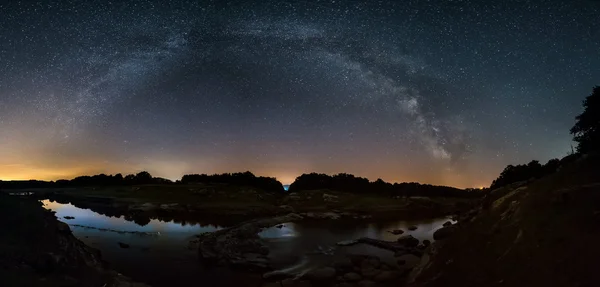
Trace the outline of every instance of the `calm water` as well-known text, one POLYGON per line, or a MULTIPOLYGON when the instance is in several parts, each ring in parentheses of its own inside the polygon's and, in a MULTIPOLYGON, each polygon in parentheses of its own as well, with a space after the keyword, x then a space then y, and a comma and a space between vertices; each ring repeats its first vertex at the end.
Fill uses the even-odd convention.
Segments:
MULTIPOLYGON (((184 224, 151 219, 149 224, 142 226, 121 217, 108 217, 86 209, 82 209, 69 204, 64 204, 43 200, 44 208, 55 211, 58 219, 70 225, 74 235, 87 244, 101 250, 104 259, 109 262, 114 269, 139 281, 143 281, 158 286, 190 286, 190 282, 203 282, 209 286, 259 286, 259 276, 239 274, 232 275, 231 271, 224 269, 204 270, 197 260, 196 251, 188 248, 189 239, 194 235, 206 232, 212 232, 224 227, 212 225, 184 224), (118 242, 129 244, 130 248, 120 248, 118 242), (74 219, 64 219, 65 215, 75 217, 74 219)), ((287 223, 281 228, 269 228, 259 234, 267 243, 271 251, 270 256, 276 267, 280 268, 301 265, 304 270, 333 261, 348 254, 369 254, 376 255, 393 264, 396 259, 391 252, 368 246, 336 247, 336 242, 364 237, 368 237, 386 240, 396 240, 399 236, 386 232, 393 229, 402 229, 420 240, 427 239, 432 240, 433 232, 449 219, 440 218, 431 220, 374 222, 346 220, 336 220, 309 222, 287 223), (411 224, 419 227, 414 231, 406 230, 411 224)), ((402 258, 415 261, 417 258, 402 258)))

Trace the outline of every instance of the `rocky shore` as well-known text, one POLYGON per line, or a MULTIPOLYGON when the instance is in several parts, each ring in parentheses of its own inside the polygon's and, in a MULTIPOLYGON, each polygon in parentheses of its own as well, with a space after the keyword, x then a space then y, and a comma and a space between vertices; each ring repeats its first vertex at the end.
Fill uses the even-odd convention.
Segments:
POLYGON ((143 287, 148 285, 135 282, 117 272, 110 270, 101 257, 99 251, 87 246, 73 236, 68 225, 57 220, 53 213, 44 209, 38 201, 0 194, 0 230, 0 277, 3 286, 77 286, 120 287, 143 287))

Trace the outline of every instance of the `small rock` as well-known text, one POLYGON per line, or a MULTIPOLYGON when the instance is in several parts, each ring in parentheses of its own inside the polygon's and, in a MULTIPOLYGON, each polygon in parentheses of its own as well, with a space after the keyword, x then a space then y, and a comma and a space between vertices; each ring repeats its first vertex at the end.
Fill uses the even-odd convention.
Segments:
POLYGON ((395 235, 399 235, 404 233, 404 231, 400 229, 395 229, 397 230, 393 230, 387 231, 390 233, 395 235))
POLYGON ((348 258, 344 258, 339 260, 334 263, 334 266, 336 269, 341 271, 352 270, 353 265, 352 261, 348 258))
POLYGON ((380 259, 376 257, 370 257, 372 258, 367 258, 362 261, 361 264, 361 268, 364 269, 370 269, 368 268, 376 269, 380 267, 380 259))
POLYGON ((444 227, 451 226, 453 223, 450 221, 448 221, 444 223, 443 226, 444 227))
POLYGON ((413 226, 408 227, 408 230, 412 231, 417 230, 418 227, 413 225, 413 226))
POLYGON ((119 242, 118 241, 118 245, 122 248, 129 248, 130 246, 130 245, 125 243, 119 242))
POLYGON ((419 240, 414 237, 411 235, 404 235, 397 239, 397 242, 404 245, 408 247, 415 247, 419 244, 419 240))
POLYGON ((280 224, 275 227, 280 229, 284 227, 284 225, 282 224, 280 224))
POLYGON ((300 280, 300 281, 289 278, 282 281, 281 280, 281 285, 277 285, 279 286, 286 287, 310 287, 312 286, 310 282, 311 281, 304 280, 300 280))
POLYGON ((383 271, 374 277, 373 279, 378 282, 385 282, 393 280, 397 277, 397 274, 395 272, 389 271, 383 271))
POLYGON ((362 278, 363 277, 359 274, 354 272, 350 272, 343 275, 343 280, 348 281, 360 281, 362 278))
POLYGON ((357 286, 360 287, 371 287, 376 286, 376 283, 372 281, 368 280, 364 280, 359 282, 358 282, 357 286))
POLYGON ((430 246, 431 245, 431 241, 426 239, 427 240, 423 240, 422 244, 426 247, 430 246))
POLYGON ((372 278, 376 276, 380 273, 381 273, 381 270, 373 268, 364 268, 360 271, 363 276, 368 278, 372 278))
POLYGON ((71 220, 76 218, 72 216, 71 216, 64 216, 63 218, 67 220, 71 220))
POLYGON ((336 275, 336 271, 334 268, 330 267, 325 267, 317 269, 316 269, 309 271, 306 275, 309 279, 314 280, 328 280, 334 278, 336 275))

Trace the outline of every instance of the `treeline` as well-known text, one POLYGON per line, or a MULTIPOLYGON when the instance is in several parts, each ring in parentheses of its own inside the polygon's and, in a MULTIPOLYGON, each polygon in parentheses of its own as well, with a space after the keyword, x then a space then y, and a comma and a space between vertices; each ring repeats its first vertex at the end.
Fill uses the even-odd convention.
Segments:
POLYGON ((219 183, 236 185, 241 186, 247 186, 257 188, 267 192, 283 192, 284 190, 282 183, 275 178, 270 177, 256 176, 247 170, 246 172, 240 173, 228 173, 208 175, 206 174, 194 174, 184 175, 181 180, 181 183, 186 184, 202 183, 205 184, 219 183))
POLYGON ((158 177, 154 177, 149 173, 145 171, 135 174, 131 174, 124 176, 120 174, 111 175, 101 174, 90 176, 80 176, 71 180, 43 181, 32 180, 22 181, 0 181, 0 189, 17 189, 40 188, 59 188, 82 187, 120 186, 154 184, 191 184, 196 183, 211 184, 215 183, 254 187, 269 192, 284 192, 283 185, 274 178, 268 177, 258 177, 250 172, 236 173, 228 173, 208 175, 204 174, 196 174, 184 175, 180 181, 174 182, 170 180, 158 177))
POLYGON ((461 189, 445 186, 439 186, 415 183, 389 183, 379 179, 372 182, 365 178, 343 173, 331 176, 325 174, 311 173, 299 176, 289 187, 289 192, 299 192, 306 190, 327 189, 345 192, 358 193, 369 193, 408 197, 418 196, 429 197, 478 197, 484 195, 479 189, 461 189))
POLYGON ((0 181, 0 188, 11 189, 40 188, 59 188, 78 187, 101 186, 121 186, 147 184, 169 184, 174 182, 170 180, 158 177, 153 177, 149 172, 144 171, 136 174, 131 174, 124 176, 120 174, 111 175, 101 174, 90 176, 80 176, 70 180, 63 179, 55 181, 40 181, 36 180, 18 181, 0 181))
POLYGON ((509 165, 505 168, 497 179, 492 182, 490 189, 496 189, 516 182, 525 181, 532 179, 537 179, 555 172, 564 162, 574 158, 571 156, 567 156, 561 160, 557 159, 552 159, 542 166, 536 159, 527 164, 517 165, 509 165))

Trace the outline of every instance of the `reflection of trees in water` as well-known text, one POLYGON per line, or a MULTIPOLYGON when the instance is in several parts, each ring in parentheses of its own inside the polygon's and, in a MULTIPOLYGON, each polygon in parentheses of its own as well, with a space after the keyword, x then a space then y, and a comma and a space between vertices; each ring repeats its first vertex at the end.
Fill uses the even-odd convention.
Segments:
POLYGON ((212 216, 207 218, 205 215, 186 211, 166 211, 162 210, 152 211, 141 211, 129 210, 129 206, 124 204, 116 204, 111 200, 106 200, 84 199, 59 195, 55 195, 48 198, 51 202, 56 202, 62 204, 71 204, 78 208, 87 209, 102 215, 113 218, 122 218, 128 221, 133 222, 141 226, 146 226, 154 219, 166 222, 171 222, 185 226, 199 225, 200 227, 221 226, 228 226, 235 222, 237 218, 221 218, 217 220, 212 216))

